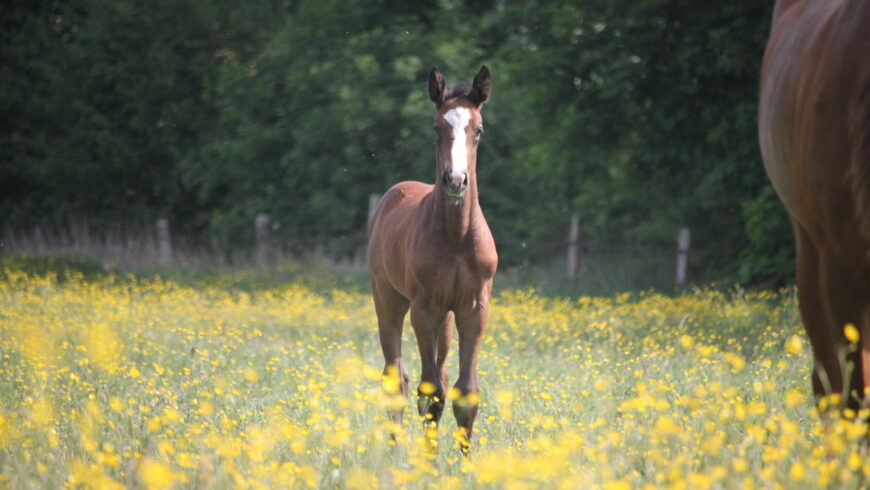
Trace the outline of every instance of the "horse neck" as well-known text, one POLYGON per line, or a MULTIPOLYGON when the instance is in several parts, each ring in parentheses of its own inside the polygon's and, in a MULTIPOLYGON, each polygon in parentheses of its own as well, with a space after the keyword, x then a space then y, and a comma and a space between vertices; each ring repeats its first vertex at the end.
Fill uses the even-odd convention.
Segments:
POLYGON ((443 185, 438 178, 434 193, 434 207, 433 212, 434 216, 433 225, 437 234, 443 233, 451 244, 461 243, 473 229, 475 212, 479 206, 476 176, 472 171, 469 175, 469 184, 464 196, 458 205, 455 204, 445 196, 443 185))

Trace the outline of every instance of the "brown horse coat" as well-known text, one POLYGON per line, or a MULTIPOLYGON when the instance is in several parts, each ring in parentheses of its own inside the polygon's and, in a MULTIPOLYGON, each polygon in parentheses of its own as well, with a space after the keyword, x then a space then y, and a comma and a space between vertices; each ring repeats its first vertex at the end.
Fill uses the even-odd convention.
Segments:
POLYGON ((772 29, 765 54, 761 79, 759 113, 759 135, 765 169, 791 220, 796 240, 798 292, 801 312, 817 365, 813 385, 817 396, 827 393, 844 393, 850 406, 857 406, 864 395, 864 387, 870 384, 870 2, 863 0, 781 0, 776 4, 772 29), (851 377, 842 369, 840 360, 848 350, 843 332, 847 322, 859 328, 862 339, 860 351, 846 355, 852 366, 851 377))
MULTIPOLYGON (((421 415, 437 424, 444 408, 448 379, 445 364, 452 337, 451 315, 455 318, 459 339, 460 372, 455 386, 462 398, 454 402, 454 412, 459 427, 464 429, 469 441, 478 406, 477 361, 482 333, 486 327, 492 283, 497 264, 497 255, 493 239, 479 204, 476 171, 477 146, 482 129, 481 105, 489 98, 490 72, 483 66, 469 92, 446 90, 443 77, 435 68, 430 74, 429 93, 436 106, 434 128, 437 134, 436 159, 436 183, 402 182, 391 187, 381 199, 370 223, 368 259, 386 374, 395 369, 400 376, 402 395, 408 395, 408 373, 400 351, 404 317, 410 306, 412 324, 420 351, 422 370, 418 406, 421 415)), ((402 410, 394 412, 394 420, 401 421, 402 410)))

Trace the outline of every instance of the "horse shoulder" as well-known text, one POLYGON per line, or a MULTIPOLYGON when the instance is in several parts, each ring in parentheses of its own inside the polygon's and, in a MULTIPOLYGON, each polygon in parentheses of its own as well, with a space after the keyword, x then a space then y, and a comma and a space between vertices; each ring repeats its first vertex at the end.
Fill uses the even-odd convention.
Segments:
POLYGON ((494 276, 498 262, 498 256, 493 236, 489 227, 482 215, 479 224, 476 228, 472 242, 472 260, 475 268, 483 278, 489 279, 494 276))

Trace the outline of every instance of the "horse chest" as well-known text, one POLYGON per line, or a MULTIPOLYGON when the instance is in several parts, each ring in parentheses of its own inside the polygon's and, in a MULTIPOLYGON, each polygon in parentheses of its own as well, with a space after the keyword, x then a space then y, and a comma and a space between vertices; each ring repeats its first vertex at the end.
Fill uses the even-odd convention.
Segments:
POLYGON ((451 308, 467 303, 472 303, 479 300, 485 284, 492 278, 481 272, 481 265, 475 255, 466 251, 462 252, 435 249, 425 256, 417 256, 411 268, 414 276, 414 281, 417 286, 414 296, 419 296, 422 300, 433 305, 451 308))

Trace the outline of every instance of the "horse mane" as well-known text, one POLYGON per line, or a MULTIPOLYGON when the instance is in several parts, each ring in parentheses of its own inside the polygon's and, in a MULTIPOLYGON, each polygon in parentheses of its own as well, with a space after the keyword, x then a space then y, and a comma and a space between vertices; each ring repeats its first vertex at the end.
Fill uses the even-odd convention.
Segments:
POLYGON ((471 90, 468 86, 464 84, 459 83, 454 85, 449 86, 445 89, 444 96, 444 101, 448 100, 452 98, 461 97, 469 97, 471 90))

